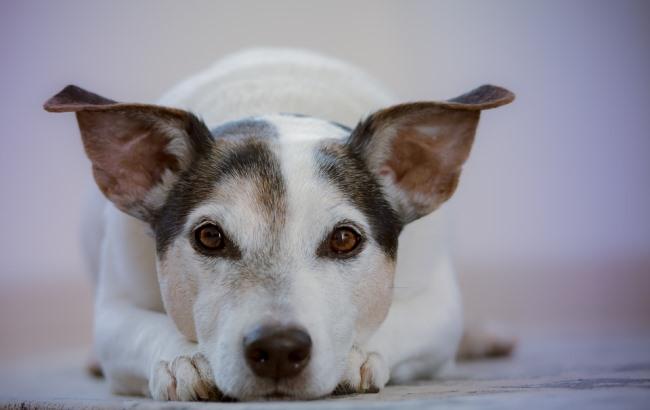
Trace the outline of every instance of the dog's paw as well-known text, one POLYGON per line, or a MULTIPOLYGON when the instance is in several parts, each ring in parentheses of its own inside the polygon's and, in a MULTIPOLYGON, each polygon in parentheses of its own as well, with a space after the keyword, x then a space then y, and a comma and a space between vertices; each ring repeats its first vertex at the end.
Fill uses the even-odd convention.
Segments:
POLYGON ((149 382, 149 388, 151 397, 156 400, 171 401, 210 401, 219 400, 222 396, 214 382, 213 374, 209 363, 203 354, 197 353, 192 356, 178 356, 171 362, 161 361, 154 367, 149 382))
POLYGON ((509 356, 513 351, 516 345, 516 339, 504 330, 498 327, 485 325, 481 326, 476 325, 466 326, 457 354, 457 360, 472 360, 484 358, 491 358, 509 356))
POLYGON ((390 372, 382 357, 377 353, 372 352, 367 354, 357 347, 353 347, 348 358, 347 367, 342 380, 334 391, 335 395, 357 393, 377 393, 385 386, 389 379, 390 372))

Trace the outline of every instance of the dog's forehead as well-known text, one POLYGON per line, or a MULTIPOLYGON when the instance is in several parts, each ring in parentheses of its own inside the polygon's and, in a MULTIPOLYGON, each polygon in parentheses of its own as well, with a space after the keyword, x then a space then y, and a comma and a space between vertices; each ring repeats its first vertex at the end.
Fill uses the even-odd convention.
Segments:
POLYGON ((299 114, 276 114, 260 117, 260 119, 273 126, 280 144, 302 143, 310 141, 315 141, 325 139, 341 139, 346 137, 350 134, 351 129, 341 124, 334 122, 299 114))
POLYGON ((171 192, 154 226, 158 252, 162 252, 200 216, 196 213, 207 204, 226 203, 230 206, 229 215, 239 212, 248 216, 244 218, 230 218, 240 222, 230 224, 229 229, 249 232, 246 220, 251 225, 276 226, 267 232, 280 232, 287 223, 287 212, 292 209, 305 210, 310 207, 313 213, 302 217, 297 229, 311 225, 331 225, 330 219, 343 218, 347 215, 361 215, 374 239, 387 254, 394 256, 399 226, 378 185, 360 160, 347 151, 343 139, 351 133, 349 129, 336 123, 308 117, 292 115, 271 115, 232 122, 213 129, 214 143, 212 149, 195 159, 189 171, 180 180, 171 192), (246 195, 236 194, 235 188, 239 185, 246 190, 246 195), (224 195, 231 195, 226 202, 224 195), (241 202, 239 208, 234 202, 241 202), (330 212, 339 205, 336 212, 330 212))
POLYGON ((211 134, 215 140, 235 140, 258 139, 266 140, 276 138, 278 134, 272 122, 264 118, 258 117, 252 117, 226 123, 218 126, 211 129, 211 134))
MULTIPOLYGON (((380 185, 361 158, 352 151, 345 141, 353 130, 335 122, 302 116, 288 115, 267 117, 278 133, 279 147, 276 151, 280 159, 280 164, 287 189, 288 203, 308 212, 307 199, 315 200, 312 210, 318 212, 318 208, 331 210, 340 205, 347 205, 353 207, 357 214, 361 214, 374 240, 388 256, 395 258, 397 249, 397 241, 402 225, 392 206, 388 202, 380 185)), ((332 217, 336 218, 336 212, 326 212, 332 217)), ((312 214, 315 222, 318 216, 312 214)))

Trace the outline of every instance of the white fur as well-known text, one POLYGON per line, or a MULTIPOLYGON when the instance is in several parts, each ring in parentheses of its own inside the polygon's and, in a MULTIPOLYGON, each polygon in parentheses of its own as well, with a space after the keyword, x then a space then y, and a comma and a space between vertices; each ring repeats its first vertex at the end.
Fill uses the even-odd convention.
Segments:
MULTIPOLYGON (((280 235, 284 259, 274 261, 284 269, 270 267, 263 286, 249 285, 236 296, 247 303, 243 307, 231 302, 219 284, 224 279, 209 274, 228 270, 228 261, 213 262, 224 266, 205 267, 194 255, 183 235, 171 245, 168 258, 160 262, 157 270, 154 243, 145 224, 123 213, 106 203, 103 218, 95 218, 85 225, 86 233, 104 232, 100 255, 95 320, 95 338, 99 358, 114 391, 123 393, 150 394, 157 398, 169 398, 171 363, 179 357, 191 358, 201 351, 210 362, 217 386, 228 395, 246 399, 278 391, 305 398, 325 395, 344 379, 353 385, 383 387, 390 375, 400 381, 435 373, 453 361, 462 330, 461 307, 455 276, 445 245, 444 219, 440 211, 407 227, 400 239, 393 303, 381 327, 355 324, 356 311, 342 301, 351 300, 354 285, 372 283, 371 272, 385 269, 382 254, 372 242, 356 262, 341 271, 334 262, 316 261, 310 252, 338 219, 349 219, 368 229, 364 216, 324 182, 320 183, 308 149, 318 138, 344 136, 340 128, 321 121, 293 121, 291 117, 269 116, 280 132, 280 143, 275 147, 287 185, 287 221, 280 235), (309 331, 316 347, 311 362, 298 379, 274 385, 267 381, 254 379, 240 352, 242 335, 265 318, 300 324, 309 331), (199 291, 194 311, 198 344, 185 338, 165 311, 159 287, 165 271, 190 272, 199 291), (285 284, 280 298, 272 285, 285 284), (412 264, 425 259, 431 263, 412 264)), ((383 88, 350 65, 310 53, 290 50, 255 50, 234 55, 174 88, 160 100, 161 104, 189 109, 203 117, 210 126, 241 117, 279 112, 303 113, 353 126, 364 115, 393 102, 383 88)), ((203 216, 219 220, 248 253, 263 248, 268 229, 245 185, 227 181, 219 186, 221 202, 207 203, 195 209, 187 219, 186 232, 203 216)), ((187 374, 186 386, 201 383, 202 378, 182 361, 177 377, 187 374)), ((186 387, 177 397, 192 398, 186 387)), ((161 194, 154 193, 151 201, 161 201, 161 194)))
POLYGON ((290 49, 254 49, 237 53, 224 58, 208 69, 195 75, 173 88, 159 100, 160 104, 190 110, 199 114, 209 127, 240 118, 275 113, 300 113, 349 125, 353 125, 362 117, 373 111, 394 103, 393 98, 378 84, 357 68, 344 62, 309 52, 290 49))

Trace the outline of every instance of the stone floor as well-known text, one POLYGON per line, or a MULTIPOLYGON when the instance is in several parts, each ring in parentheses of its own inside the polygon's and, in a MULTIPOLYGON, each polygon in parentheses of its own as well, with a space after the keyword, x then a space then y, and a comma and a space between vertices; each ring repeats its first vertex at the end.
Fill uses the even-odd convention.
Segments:
POLYGON ((378 394, 346 396, 306 402, 204 403, 161 403, 141 398, 123 397, 111 395, 103 381, 86 376, 81 367, 82 354, 73 352, 59 354, 46 360, 33 358, 20 364, 2 364, 0 371, 0 407, 17 408, 52 408, 110 409, 121 408, 149 409, 158 408, 270 409, 390 409, 463 409, 480 407, 486 409, 574 409, 579 408, 602 409, 650 409, 650 333, 623 336, 615 333, 602 337, 523 337, 513 358, 496 360, 460 363, 454 374, 442 380, 422 382, 406 386, 389 386, 378 394))

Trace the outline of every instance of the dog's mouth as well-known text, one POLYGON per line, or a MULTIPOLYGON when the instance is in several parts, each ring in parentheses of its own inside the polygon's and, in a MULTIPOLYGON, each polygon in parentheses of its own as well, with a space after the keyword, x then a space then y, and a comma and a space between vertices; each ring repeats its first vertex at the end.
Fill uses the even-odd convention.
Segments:
POLYGON ((311 400, 319 398, 317 397, 311 397, 298 394, 295 392, 288 391, 279 387, 275 387, 273 390, 267 393, 260 396, 260 399, 264 401, 288 401, 307 400, 311 400))
POLYGON ((300 397, 294 393, 288 392, 278 388, 276 388, 272 391, 262 396, 264 401, 286 401, 305 400, 305 397, 300 397))
POLYGON ((295 400, 295 396, 281 392, 277 390, 276 390, 271 393, 264 395, 264 399, 268 401, 280 401, 291 400, 295 400))
POLYGON ((233 397, 225 395, 221 397, 219 401, 224 402, 261 401, 291 401, 302 400, 295 395, 277 390, 273 390, 272 392, 268 393, 255 397, 250 397, 246 399, 240 399, 233 397))

